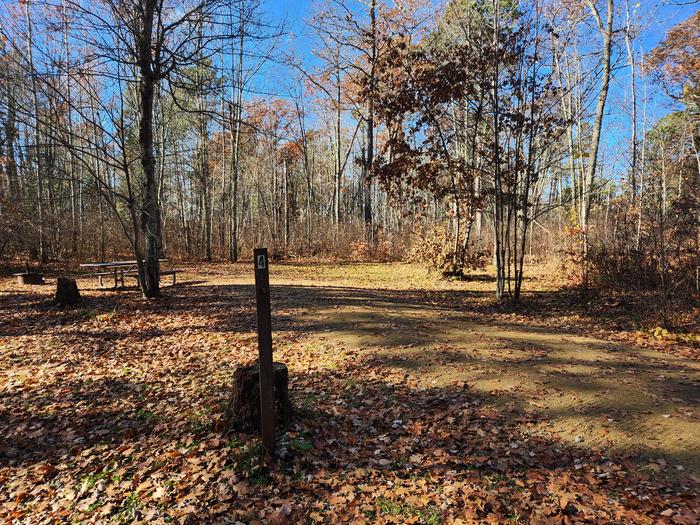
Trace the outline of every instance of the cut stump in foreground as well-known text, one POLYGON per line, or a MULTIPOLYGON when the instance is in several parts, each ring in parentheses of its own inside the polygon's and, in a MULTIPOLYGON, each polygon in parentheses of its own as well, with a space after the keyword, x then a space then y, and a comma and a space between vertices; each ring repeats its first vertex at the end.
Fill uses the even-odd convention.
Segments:
MULTIPOLYGON (((234 382, 232 396, 227 411, 229 429, 232 430, 259 433, 261 426, 260 403, 259 368, 258 363, 238 367, 234 373, 234 382)), ((288 369, 284 363, 274 362, 273 367, 274 402, 277 427, 284 427, 291 421, 292 408, 288 393, 288 369)))
POLYGON ((81 301, 81 297, 75 279, 72 279, 64 277, 59 277, 57 280, 56 293, 54 303, 58 306, 73 306, 79 304, 81 301))

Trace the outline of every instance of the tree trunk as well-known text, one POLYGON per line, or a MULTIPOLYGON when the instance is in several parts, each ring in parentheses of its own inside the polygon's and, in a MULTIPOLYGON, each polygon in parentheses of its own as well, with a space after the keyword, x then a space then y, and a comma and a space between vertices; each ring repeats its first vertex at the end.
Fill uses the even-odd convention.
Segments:
POLYGON ((377 59, 377 38, 376 15, 376 0, 371 0, 370 5, 370 19, 371 57, 369 85, 370 94, 368 107, 367 130, 367 141, 366 164, 364 187, 364 220, 367 231, 368 241, 374 243, 373 228, 372 205, 372 199, 371 195, 372 187, 371 179, 374 157, 374 96, 376 79, 375 78, 375 67, 377 59))
POLYGON ((18 176, 15 152, 15 143, 17 135, 15 110, 15 96, 11 89, 11 85, 7 81, 7 110, 5 124, 6 157, 7 156, 6 172, 8 180, 8 186, 10 198, 15 199, 18 203, 22 199, 18 176))
POLYGON ((631 149, 630 179, 631 199, 633 203, 636 199, 637 193, 637 110, 636 87, 636 64, 632 38, 631 37, 631 23, 629 7, 629 0, 626 0, 626 24, 625 39, 631 76, 630 80, 631 86, 631 149))
POLYGON ((289 203, 289 186, 288 163, 286 157, 283 161, 283 176, 284 194, 283 198, 284 230, 284 242, 285 250, 289 249, 288 248, 290 232, 289 203))
MULTIPOLYGON (((506 281, 505 276, 505 247, 504 230, 508 226, 504 224, 503 207, 503 199, 500 160, 500 134, 499 93, 498 88, 500 67, 499 58, 496 56, 493 71, 493 80, 492 93, 494 110, 493 115, 494 165, 494 209, 493 213, 494 231, 494 256, 497 273, 496 290, 496 297, 499 301, 504 298, 506 281)), ((499 43, 499 4, 494 1, 494 11, 493 48, 497 50, 499 43)))
POLYGON ((584 287, 588 286, 588 262, 589 245, 588 226, 591 203, 591 194, 593 190, 603 120, 611 73, 611 49, 613 28, 614 0, 607 0, 607 19, 604 27, 598 10, 594 3, 588 0, 588 5, 594 16, 604 40, 603 47, 603 75, 601 81, 601 88, 598 98, 593 126, 589 158, 590 160, 585 175, 581 213, 581 226, 583 233, 584 287))
POLYGON ((140 284, 144 297, 151 298, 160 296, 159 277, 159 253, 160 243, 158 235, 160 228, 160 212, 158 200, 158 190, 156 178, 156 163, 153 148, 153 129, 154 97, 156 82, 156 76, 153 70, 151 53, 154 16, 157 0, 147 0, 144 7, 142 25, 142 29, 138 43, 140 78, 139 94, 140 98, 139 141, 144 182, 143 199, 141 210, 141 228, 144 234, 145 246, 145 261, 140 277, 140 284))
POLYGON ((32 99, 34 114, 34 146, 36 173, 37 188, 36 189, 38 229, 38 237, 39 257, 42 262, 48 262, 48 257, 46 248, 43 197, 43 170, 40 129, 39 108, 36 80, 36 75, 34 70, 33 53, 33 38, 31 18, 29 7, 30 2, 25 2, 25 14, 27 26, 27 40, 28 56, 31 79, 32 99))
POLYGON ((62 277, 57 278, 57 285, 54 303, 58 306, 73 306, 79 304, 81 301, 81 297, 75 280, 73 279, 62 277))
POLYGON ((73 104, 71 90, 71 77, 69 68, 70 60, 70 55, 68 29, 68 17, 66 11, 66 6, 64 1, 63 8, 63 20, 64 24, 63 33, 63 42, 65 57, 66 76, 65 81, 67 101, 66 114, 68 133, 67 141, 68 145, 68 158, 70 166, 69 170, 70 174, 71 228, 71 251, 74 258, 78 253, 78 218, 80 202, 76 202, 77 198, 76 193, 76 185, 81 186, 77 180, 76 173, 76 164, 74 156, 73 137, 73 116, 72 112, 73 104))
MULTIPOLYGON (((233 393, 226 412, 229 420, 228 428, 232 430, 251 432, 260 432, 261 425, 260 404, 259 367, 257 363, 236 368, 234 375, 233 393)), ((292 413, 292 408, 288 393, 288 369, 284 363, 274 362, 273 367, 273 376, 274 400, 276 419, 276 428, 282 428, 290 422, 292 413)))
POLYGON ((337 97, 335 102, 336 108, 336 120, 335 125, 336 129, 335 160, 336 161, 334 183, 333 216, 333 222, 336 227, 340 224, 340 202, 342 162, 341 157, 341 84, 340 71, 340 51, 338 46, 336 58, 336 79, 337 97))
MULTIPOLYGON (((209 168, 208 131, 208 127, 204 97, 204 93, 200 93, 199 102, 199 108, 200 112, 199 119, 199 164, 202 205, 204 213, 203 222, 204 260, 208 262, 212 261, 212 199, 211 176, 209 168)), ((201 82, 199 73, 197 73, 197 84, 201 82)))
POLYGON ((235 263, 238 259, 238 189, 240 174, 240 156, 239 158, 242 113, 243 73, 245 34, 245 25, 243 13, 239 13, 239 36, 236 60, 234 60, 232 51, 232 102, 230 115, 232 136, 232 176, 231 209, 230 252, 230 260, 235 263))

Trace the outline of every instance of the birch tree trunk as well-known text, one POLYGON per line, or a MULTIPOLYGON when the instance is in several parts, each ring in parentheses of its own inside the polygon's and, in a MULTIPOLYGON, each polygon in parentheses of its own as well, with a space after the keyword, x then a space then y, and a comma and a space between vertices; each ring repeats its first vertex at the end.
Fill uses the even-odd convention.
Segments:
POLYGON ((602 126, 611 73, 611 49, 613 29, 614 7, 614 0, 607 0, 607 17, 604 25, 597 7, 591 0, 587 0, 587 4, 592 12, 603 38, 603 56, 602 60, 603 70, 601 81, 601 87, 597 102, 595 117, 593 122, 591 144, 589 152, 589 162, 584 177, 584 185, 581 206, 581 226, 583 233, 584 286, 588 289, 589 273, 589 219, 591 204, 591 198, 593 191, 602 126))
POLYGON ((632 29, 631 22, 629 4, 629 0, 625 0, 626 14, 626 21, 625 40, 628 57, 628 62, 630 67, 631 105, 631 141, 630 178, 631 200, 634 202, 637 196, 637 109, 636 86, 636 64, 635 55, 631 33, 632 29))
POLYGON ((240 172, 240 140, 242 120, 242 99, 244 78, 243 73, 245 37, 245 28, 244 15, 242 11, 242 4, 239 0, 239 21, 239 37, 237 41, 238 48, 233 51, 232 56, 231 74, 232 78, 232 105, 230 114, 232 137, 232 178, 231 203, 230 259, 233 263, 239 259, 238 246, 238 216, 239 212, 238 199, 240 172))

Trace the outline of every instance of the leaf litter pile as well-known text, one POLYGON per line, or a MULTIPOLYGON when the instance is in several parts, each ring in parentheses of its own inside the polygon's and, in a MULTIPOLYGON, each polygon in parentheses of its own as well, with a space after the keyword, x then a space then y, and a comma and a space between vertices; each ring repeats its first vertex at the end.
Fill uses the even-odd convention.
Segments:
POLYGON ((224 411, 230 395, 233 369, 254 359, 257 353, 253 288, 244 280, 223 282, 216 276, 189 275, 195 283, 167 289, 164 299, 146 302, 134 291, 97 291, 89 280, 79 280, 85 303, 81 309, 59 309, 49 305, 49 288, 20 289, 4 279, 0 305, 0 520, 6 523, 424 523, 698 523, 700 503, 697 481, 692 475, 670 478, 641 467, 633 454, 606 455, 604 450, 571 446, 541 431, 536 412, 515 412, 495 406, 463 380, 437 382, 389 365, 370 349, 346 345, 328 333, 310 334, 301 318, 316 299, 308 288, 295 295, 273 295, 275 360, 288 364, 295 416, 291 425, 277 436, 280 459, 266 461, 257 437, 229 430, 224 411))

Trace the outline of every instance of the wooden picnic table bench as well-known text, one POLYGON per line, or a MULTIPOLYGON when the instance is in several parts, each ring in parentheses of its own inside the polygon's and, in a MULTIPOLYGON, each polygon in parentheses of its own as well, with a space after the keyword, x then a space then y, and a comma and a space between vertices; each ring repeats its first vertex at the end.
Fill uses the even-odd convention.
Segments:
MULTIPOLYGON (((107 276, 113 277, 114 281, 114 290, 120 287, 125 288, 124 278, 130 276, 135 277, 138 281, 138 267, 136 259, 127 261, 117 261, 98 263, 86 263, 80 264, 80 268, 91 268, 97 270, 95 274, 98 278, 100 288, 105 288, 103 278, 107 276)), ((167 269, 160 272, 160 276, 172 275, 173 279, 172 285, 176 284, 176 276, 178 272, 183 271, 178 269, 167 269)), ((167 262, 167 259, 160 259, 159 263, 167 262)))

